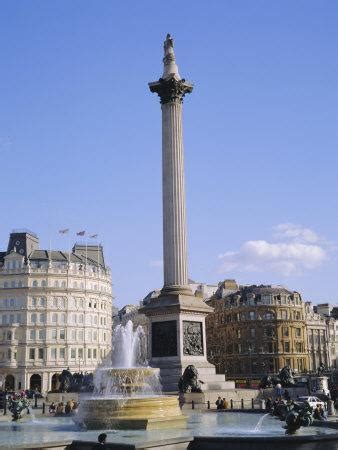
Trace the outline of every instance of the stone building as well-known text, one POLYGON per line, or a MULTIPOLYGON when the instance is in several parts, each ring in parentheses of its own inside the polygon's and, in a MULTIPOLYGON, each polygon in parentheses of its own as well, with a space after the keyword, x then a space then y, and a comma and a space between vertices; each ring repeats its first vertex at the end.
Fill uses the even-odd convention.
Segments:
POLYGON ((324 364, 326 368, 330 367, 330 358, 328 340, 328 326, 327 319, 316 311, 311 302, 305 302, 305 308, 308 340, 309 362, 309 368, 310 372, 315 372, 318 368, 320 364, 324 364))
POLYGON ((206 319, 207 329, 207 344, 209 361, 216 365, 218 372, 224 373, 229 377, 246 377, 257 378, 266 373, 275 373, 288 364, 297 374, 307 371, 309 367, 305 315, 305 306, 299 293, 290 291, 280 286, 236 286, 233 279, 219 284, 219 290, 206 302, 215 309, 206 319))
POLYGON ((71 253, 39 249, 39 238, 32 232, 19 230, 11 233, 7 250, 0 253, 0 376, 6 380, 7 389, 36 389, 46 391, 57 385, 57 375, 67 367, 73 372, 77 371, 92 372, 107 354, 111 346, 112 287, 110 271, 104 260, 103 248, 99 246, 84 246, 75 244, 71 253))
POLYGON ((336 307, 329 303, 324 303, 313 306, 315 312, 319 314, 326 322, 327 330, 327 343, 328 363, 327 367, 332 370, 337 370, 338 366, 338 320, 337 307, 336 307))

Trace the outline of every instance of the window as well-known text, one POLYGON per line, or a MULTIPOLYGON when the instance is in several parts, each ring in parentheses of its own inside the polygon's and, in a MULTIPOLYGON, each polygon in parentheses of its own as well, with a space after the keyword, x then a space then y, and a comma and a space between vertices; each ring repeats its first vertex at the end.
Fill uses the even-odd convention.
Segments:
POLYGON ((290 343, 288 342, 284 342, 284 351, 286 352, 290 352, 290 343))
POLYGON ((285 320, 287 320, 287 311, 286 310, 282 310, 281 313, 281 318, 285 320))
POLYGON ((57 350, 56 348, 51 348, 51 358, 52 360, 56 360, 57 350))
POLYGON ((84 320, 84 318, 83 314, 80 314, 79 317, 79 323, 83 324, 84 320))
POLYGON ((296 342, 295 345, 296 352, 302 352, 302 343, 300 342, 296 342))
POLYGON ((45 321, 45 313, 44 315, 43 313, 39 315, 39 321, 40 323, 44 323, 45 321))
POLYGON ((284 337, 288 337, 289 335, 289 328, 287 327, 283 327, 282 329, 283 335, 284 337))
POLYGON ((93 340, 96 341, 97 341, 97 333, 95 330, 93 333, 93 340))
POLYGON ((93 349, 93 358, 96 359, 97 357, 97 349, 93 349))
POLYGON ((256 316, 254 311, 250 311, 249 314, 249 319, 251 320, 255 320, 255 316, 256 316))
POLYGON ((35 340, 36 336, 36 334, 35 330, 30 330, 29 337, 29 339, 34 340, 35 340))
POLYGON ((265 328, 264 331, 264 336, 268 337, 272 337, 274 334, 273 329, 271 328, 265 328))
POLYGON ((37 280, 33 280, 32 286, 35 287, 39 286, 38 285, 38 284, 37 280))
POLYGON ((35 358, 35 348, 30 348, 29 351, 29 359, 34 360, 35 358))
POLYGON ((39 339, 41 340, 45 339, 45 331, 44 329, 40 329, 38 332, 39 339))
POLYGON ((43 297, 41 297, 40 300, 40 305, 41 307, 45 307, 46 303, 46 299, 43 297))
POLYGON ((41 286, 44 287, 46 287, 46 280, 42 280, 41 282, 41 286))
POLYGON ((16 284, 15 281, 11 281, 11 287, 14 288, 15 288, 16 284))
POLYGON ((17 314, 16 317, 16 322, 20 324, 21 322, 21 314, 17 314))
POLYGON ((57 288, 59 287, 59 283, 58 280, 55 280, 54 283, 54 287, 57 288))
POLYGON ((92 357, 92 349, 88 348, 87 350, 88 350, 87 354, 89 359, 90 358, 92 357))
POLYGON ((37 315, 34 313, 32 314, 31 315, 31 321, 32 323, 36 323, 37 319, 37 315))
POLYGON ((59 352, 60 359, 65 359, 65 348, 61 348, 60 347, 59 352))
POLYGON ((52 300, 52 306, 55 308, 57 308, 58 304, 57 298, 54 297, 52 300))
POLYGON ((64 281, 62 281, 61 286, 62 288, 66 288, 66 282, 64 281))
POLYGON ((72 314, 72 321, 75 325, 77 322, 77 315, 76 314, 72 314))
POLYGON ((36 307, 37 305, 37 300, 34 296, 31 300, 31 305, 32 307, 36 307))
POLYGON ((83 330, 79 330, 78 333, 78 338, 79 340, 83 340, 84 338, 84 334, 83 330))
POLYGON ((54 313, 52 315, 52 323, 57 323, 57 315, 58 314, 54 313))
POLYGON ((71 338, 72 340, 76 340, 76 330, 71 330, 71 338))
POLYGON ((84 349, 80 348, 78 350, 78 358, 81 359, 83 358, 83 350, 84 349))
POLYGON ((51 338, 54 340, 58 339, 57 338, 57 331, 56 329, 52 329, 51 332, 51 338))
POLYGON ((60 339, 64 340, 65 338, 65 331, 64 329, 60 329, 59 333, 60 339))
POLYGON ((22 281, 20 280, 18 283, 18 287, 22 287, 23 285, 22 281))
POLYGON ((255 337, 255 329, 250 329, 250 337, 255 337))
POLYGON ((71 348, 71 359, 75 359, 76 357, 76 349, 75 348, 71 348))
POLYGON ((38 359, 43 359, 44 357, 44 350, 43 348, 39 348, 38 351, 38 359))
POLYGON ((64 324, 66 323, 66 314, 62 313, 61 316, 61 323, 64 324))
POLYGON ((237 334, 237 338, 241 338, 241 330, 239 329, 237 329, 237 333, 235 334, 237 334))
POLYGON ((296 337, 301 337, 301 328, 297 328, 296 327, 295 332, 296 337))

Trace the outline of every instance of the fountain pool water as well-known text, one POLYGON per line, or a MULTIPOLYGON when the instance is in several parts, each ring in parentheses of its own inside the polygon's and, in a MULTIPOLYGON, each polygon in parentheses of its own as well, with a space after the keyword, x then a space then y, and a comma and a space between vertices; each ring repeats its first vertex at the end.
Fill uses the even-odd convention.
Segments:
MULTIPOLYGON (((27 416, 20 422, 13 423, 0 421, 0 448, 12 448, 36 445, 36 448, 54 442, 71 441, 76 440, 97 442, 97 435, 104 430, 108 436, 107 443, 131 444, 142 443, 149 444, 162 441, 167 439, 196 437, 237 438, 248 437, 253 444, 256 439, 267 437, 285 439, 285 431, 282 427, 280 421, 270 415, 261 420, 264 415, 255 413, 230 412, 220 413, 213 411, 207 412, 187 411, 187 428, 177 428, 154 430, 107 430, 104 426, 98 430, 87 430, 74 423, 70 417, 61 417, 39 418, 32 420, 27 416), (260 430, 255 429, 259 421, 261 425, 260 430)), ((314 436, 333 435, 337 433, 333 428, 312 427, 302 428, 296 434, 304 438, 314 436)), ((293 440, 295 436, 287 437, 287 441, 293 440)), ((261 448, 268 448, 263 443, 261 448)))
POLYGON ((132 322, 128 321, 125 326, 121 325, 117 326, 113 334, 111 355, 107 359, 94 373, 94 391, 92 395, 81 396, 79 412, 75 421, 82 423, 89 429, 111 428, 138 429, 154 429, 172 427, 184 427, 186 423, 186 418, 181 411, 176 397, 162 395, 159 373, 159 369, 153 368, 146 365, 145 348, 145 337, 143 329, 139 326, 134 332, 132 322))

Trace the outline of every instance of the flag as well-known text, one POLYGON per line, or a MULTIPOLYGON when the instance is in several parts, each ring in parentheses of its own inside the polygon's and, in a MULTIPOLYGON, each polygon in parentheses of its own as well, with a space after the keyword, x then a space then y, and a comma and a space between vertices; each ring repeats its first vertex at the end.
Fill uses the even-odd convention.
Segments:
POLYGON ((81 232, 77 232, 76 235, 79 236, 84 236, 85 235, 85 231, 79 231, 81 232))
POLYGON ((91 237, 89 238, 97 238, 98 236, 98 234, 94 234, 89 236, 91 237))
POLYGON ((69 232, 69 229, 62 229, 58 231, 60 232, 58 233, 65 234, 69 232))

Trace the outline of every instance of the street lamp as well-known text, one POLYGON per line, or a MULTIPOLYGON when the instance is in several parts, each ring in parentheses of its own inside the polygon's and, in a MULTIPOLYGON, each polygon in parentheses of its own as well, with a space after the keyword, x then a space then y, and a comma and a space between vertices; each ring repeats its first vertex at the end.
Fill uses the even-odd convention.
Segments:
POLYGON ((249 369, 250 379, 250 386, 251 388, 252 378, 252 353, 253 349, 250 344, 248 347, 249 355, 249 367, 250 371, 249 369))

